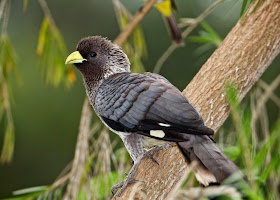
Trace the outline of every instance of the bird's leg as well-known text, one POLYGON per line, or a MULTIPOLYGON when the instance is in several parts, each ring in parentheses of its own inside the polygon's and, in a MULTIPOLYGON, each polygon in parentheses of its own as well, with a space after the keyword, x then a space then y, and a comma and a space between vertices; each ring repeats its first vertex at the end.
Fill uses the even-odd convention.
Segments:
POLYGON ((144 184, 144 181, 140 181, 135 179, 134 178, 136 171, 136 170, 138 167, 140 163, 141 159, 141 158, 137 160, 134 164, 132 168, 129 173, 130 174, 126 174, 126 179, 117 184, 112 187, 111 186, 111 191, 114 195, 119 188, 120 188, 120 190, 116 195, 116 197, 120 197, 121 195, 124 191, 130 184, 138 182, 143 182, 144 184))

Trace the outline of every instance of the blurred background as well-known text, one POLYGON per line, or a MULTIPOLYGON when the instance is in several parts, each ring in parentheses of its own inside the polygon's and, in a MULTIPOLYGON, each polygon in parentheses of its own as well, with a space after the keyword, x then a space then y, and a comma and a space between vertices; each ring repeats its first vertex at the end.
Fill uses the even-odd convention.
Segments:
MULTIPOLYGON (((9 89, 11 110, 13 118, 15 137, 14 156, 10 163, 0 163, 0 198, 9 197, 16 190, 33 186, 48 185, 54 182, 63 169, 70 163, 74 156, 75 147, 82 107, 85 96, 85 91, 80 74, 74 69, 76 80, 71 86, 63 84, 50 84, 46 79, 38 53, 38 47, 39 35, 44 17, 44 13, 37 1, 29 1, 25 11, 23 11, 25 1, 11 1, 10 13, 7 31, 9 39, 16 54, 15 58, 17 71, 17 76, 11 75, 9 79, 9 89)), ((120 30, 112 1, 108 0, 99 1, 95 0, 49 0, 47 2, 53 18, 64 40, 68 50, 66 54, 74 51, 78 41, 85 36, 98 35, 114 40, 120 32, 120 30)), ((181 90, 183 90, 218 45, 212 44, 205 48, 201 48, 202 44, 187 38, 185 46, 175 50, 162 66, 160 73, 181 90)), ((145 71, 153 71, 155 64, 164 51, 170 46, 171 41, 160 13, 154 7, 147 15, 141 23, 142 32, 146 43, 145 55, 141 58, 145 71)), ((239 18, 243 1, 237 0, 227 0, 216 9, 204 20, 222 40, 236 23, 239 18)), ((175 14, 177 18, 194 18, 201 14, 214 0, 176 0, 178 9, 175 14)), ((262 77, 264 81, 269 83, 280 73, 280 57, 278 56, 262 77)), ((143 4, 143 0, 122 0, 121 2, 131 14, 136 13, 143 4)), ((279 111, 275 104, 271 103, 266 106, 270 124, 276 121, 279 111)), ((7 120, 3 118, 0 122, 0 149, 2 149, 7 120)), ((198 36, 206 29, 200 25, 192 32, 190 36, 198 36)), ((280 96, 279 86, 275 93, 280 96)), ((111 134, 112 138, 116 136, 111 134)))

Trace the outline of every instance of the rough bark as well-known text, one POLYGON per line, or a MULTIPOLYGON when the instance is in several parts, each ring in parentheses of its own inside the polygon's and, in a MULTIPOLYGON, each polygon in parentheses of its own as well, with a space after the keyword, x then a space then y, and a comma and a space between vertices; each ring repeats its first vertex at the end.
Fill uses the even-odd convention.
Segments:
MULTIPOLYGON (((225 87, 227 83, 231 83, 235 85, 239 92, 239 100, 241 100, 260 77, 280 51, 280 0, 267 0, 259 4, 256 0, 249 8, 244 18, 240 19, 236 25, 230 32, 220 46, 207 61, 182 93, 189 99, 202 115, 208 126, 216 130, 224 123, 229 114, 229 107, 225 97, 225 87)), ((136 172, 135 179, 140 180, 145 182, 145 184, 130 185, 125 191, 119 199, 129 199, 133 193, 135 195, 133 199, 165 199, 176 189, 176 185, 185 172, 185 171, 191 167, 186 164, 177 147, 171 147, 166 150, 161 150, 153 157, 158 161, 159 166, 147 159, 143 159, 136 172)))

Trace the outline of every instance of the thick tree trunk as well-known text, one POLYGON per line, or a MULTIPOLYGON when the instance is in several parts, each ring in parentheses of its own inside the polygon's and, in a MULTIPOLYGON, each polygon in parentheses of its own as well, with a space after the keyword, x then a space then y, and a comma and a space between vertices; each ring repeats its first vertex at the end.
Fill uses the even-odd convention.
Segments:
MULTIPOLYGON (((229 114, 229 107, 225 97, 225 87, 227 83, 232 83, 238 88, 240 101, 242 99, 271 63, 280 50, 280 0, 267 0, 257 5, 258 0, 251 5, 244 18, 240 19, 237 24, 231 31, 217 50, 213 54, 186 88, 183 93, 198 110, 202 115, 208 126, 216 130, 224 123, 229 114)), ((166 150, 159 151, 154 157, 159 163, 158 166, 149 159, 143 159, 136 172, 135 179, 144 181, 145 184, 132 185, 128 187, 119 199, 129 199, 130 195, 137 194, 133 199, 165 199, 176 189, 176 185, 185 172, 190 168, 185 162, 177 147, 171 147, 166 150)))

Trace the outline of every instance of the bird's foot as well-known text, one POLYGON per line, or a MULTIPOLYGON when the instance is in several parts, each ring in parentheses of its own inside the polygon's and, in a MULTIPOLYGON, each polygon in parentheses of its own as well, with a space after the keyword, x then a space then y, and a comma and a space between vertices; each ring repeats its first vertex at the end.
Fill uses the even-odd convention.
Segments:
POLYGON ((137 169, 143 157, 144 159, 145 157, 150 159, 155 163, 158 165, 160 164, 154 159, 154 155, 160 150, 165 149, 165 150, 169 148, 171 144, 167 143, 166 144, 155 146, 145 152, 142 157, 137 160, 134 164, 129 174, 127 175, 125 180, 111 187, 111 192, 114 194, 117 192, 116 196, 115 194, 115 197, 120 197, 127 187, 131 184, 139 182, 145 183, 144 181, 136 180, 134 177, 137 169), (118 192, 117 191, 118 189, 120 190, 118 192))
POLYGON ((142 157, 142 158, 146 158, 145 157, 150 159, 155 163, 158 165, 159 165, 159 164, 155 158, 154 157, 155 154, 161 150, 166 150, 173 144, 167 143, 163 144, 154 146, 146 151, 142 157))
POLYGON ((134 164, 129 174, 124 174, 126 175, 126 179, 117 184, 112 187, 111 186, 111 190, 112 194, 115 194, 118 189, 120 189, 115 196, 118 197, 122 196, 121 195, 129 185, 135 183, 140 182, 144 183, 144 181, 140 181, 135 179, 134 176, 136 172, 136 170, 140 162, 140 160, 134 164))
POLYGON ((115 194, 117 192, 116 197, 120 197, 121 195, 129 185, 140 181, 133 178, 135 177, 133 177, 127 176, 125 180, 120 182, 120 183, 117 184, 112 187, 111 186, 111 190, 112 194, 115 194), (121 189, 118 192, 116 191, 119 189, 121 189))

